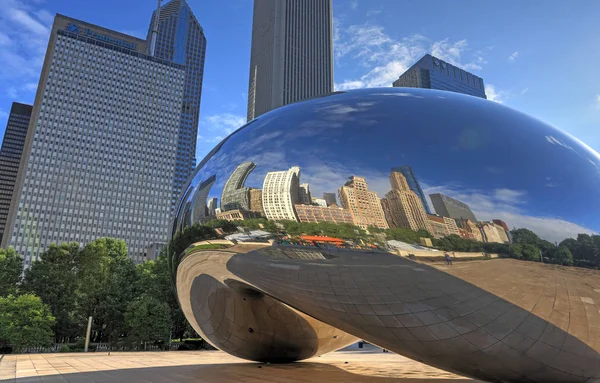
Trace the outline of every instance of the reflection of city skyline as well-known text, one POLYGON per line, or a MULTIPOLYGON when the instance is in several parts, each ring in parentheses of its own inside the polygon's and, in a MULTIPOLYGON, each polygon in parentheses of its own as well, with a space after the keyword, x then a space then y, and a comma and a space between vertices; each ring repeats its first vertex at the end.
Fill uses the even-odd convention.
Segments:
POLYGON ((350 176, 346 183, 340 186, 337 193, 325 192, 321 198, 311 196, 310 183, 301 183, 301 172, 299 166, 293 166, 286 170, 266 172, 261 189, 244 185, 249 175, 257 167, 253 161, 246 161, 237 166, 226 181, 220 200, 220 209, 215 209, 217 198, 213 197, 208 205, 204 205, 205 216, 233 221, 261 217, 275 221, 285 220, 308 223, 313 222, 349 223, 366 230, 373 226, 380 229, 399 228, 406 228, 414 231, 425 230, 435 238, 440 238, 454 234, 462 238, 486 242, 509 242, 509 235, 508 225, 499 219, 479 222, 467 204, 441 193, 435 193, 430 195, 435 211, 435 215, 429 210, 422 187, 411 166, 401 166, 393 167, 389 175, 391 190, 381 198, 376 191, 369 190, 367 179, 356 175, 350 176), (339 197, 341 206, 336 203, 339 197), (212 216, 209 211, 216 212, 212 216))

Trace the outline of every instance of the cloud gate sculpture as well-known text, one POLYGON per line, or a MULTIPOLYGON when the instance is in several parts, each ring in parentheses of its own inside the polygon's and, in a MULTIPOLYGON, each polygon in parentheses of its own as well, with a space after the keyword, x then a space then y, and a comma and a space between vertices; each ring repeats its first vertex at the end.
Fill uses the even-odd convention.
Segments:
POLYGON ((233 355, 253 361, 286 362, 300 360, 333 351, 362 339, 410 358, 452 372, 492 382, 599 382, 600 374, 600 236, 594 234, 600 230, 600 156, 578 140, 535 119, 491 101, 449 92, 415 89, 389 88, 340 92, 279 108, 250 122, 222 141, 199 165, 179 204, 173 229, 174 241, 190 236, 196 224, 210 222, 225 231, 225 241, 197 241, 182 252, 171 252, 169 260, 181 307, 194 329, 212 345, 233 355))

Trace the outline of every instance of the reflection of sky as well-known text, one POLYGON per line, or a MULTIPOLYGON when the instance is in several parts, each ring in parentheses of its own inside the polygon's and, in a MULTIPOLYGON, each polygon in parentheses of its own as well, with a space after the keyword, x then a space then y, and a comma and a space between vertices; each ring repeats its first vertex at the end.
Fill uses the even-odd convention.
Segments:
POLYGON ((313 196, 322 197, 322 192, 335 192, 350 175, 363 176, 381 198, 390 188, 388 176, 392 166, 411 165, 427 193, 441 192, 455 197, 470 205, 480 219, 504 218, 510 227, 528 224, 552 239, 562 231, 571 235, 586 228, 596 231, 600 230, 600 156, 575 139, 532 118, 498 104, 477 98, 444 92, 416 89, 392 89, 346 92, 287 106, 262 116, 247 128, 233 134, 196 175, 195 183, 215 174, 217 179, 208 196, 219 198, 224 184, 237 165, 249 159, 258 165, 247 179, 246 186, 261 188, 264 177, 268 171, 285 170, 296 165, 301 167, 301 183, 309 183, 313 196))

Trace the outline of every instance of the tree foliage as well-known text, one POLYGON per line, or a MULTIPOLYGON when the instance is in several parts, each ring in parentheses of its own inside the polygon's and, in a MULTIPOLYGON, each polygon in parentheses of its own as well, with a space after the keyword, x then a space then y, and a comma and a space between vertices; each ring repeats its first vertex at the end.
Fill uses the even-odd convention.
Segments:
POLYGON ((167 304, 148 294, 144 294, 131 302, 128 306, 125 315, 125 321, 129 329, 129 336, 141 342, 156 341, 158 340, 166 342, 169 338, 171 334, 171 322, 170 309, 167 304))
POLYGON ((6 296, 12 294, 16 294, 23 270, 23 259, 17 254, 13 248, 6 249, 0 249, 0 297, 6 296))
POLYGON ((52 342, 54 335, 53 328, 55 323, 55 319, 52 315, 48 306, 42 302, 40 298, 31 294, 24 294, 19 296, 9 295, 6 297, 0 297, 0 345, 4 345, 9 344, 16 348, 20 348, 30 346, 41 346, 48 345, 52 342))

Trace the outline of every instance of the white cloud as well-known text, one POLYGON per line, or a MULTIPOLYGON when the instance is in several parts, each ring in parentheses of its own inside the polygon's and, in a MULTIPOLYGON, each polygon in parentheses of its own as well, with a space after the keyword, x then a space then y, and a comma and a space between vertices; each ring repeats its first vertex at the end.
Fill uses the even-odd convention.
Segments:
POLYGON ((596 99, 597 107, 599 107, 600 109, 600 94, 598 95, 596 95, 596 99))
POLYGON ((509 61, 516 61, 514 60, 518 57, 519 53, 520 52, 516 51, 515 52, 511 54, 508 58, 509 61))
POLYGON ((526 94, 529 90, 529 88, 525 88, 521 91, 521 95, 522 95, 526 94))
POLYGON ((50 29, 53 19, 52 13, 44 9, 36 2, 26 2, 18 0, 0 0, 0 24, 2 28, 0 35, 0 80, 5 93, 11 96, 16 101, 32 102, 36 87, 30 85, 34 83, 37 85, 50 33, 50 29))
POLYGON ((485 85, 485 92, 488 100, 500 103, 504 103, 508 97, 509 96, 508 92, 501 90, 497 90, 494 85, 490 84, 486 84, 488 85, 485 85))
POLYGON ((352 10, 353 10, 357 9, 358 5, 358 1, 357 0, 353 0, 350 2, 350 6, 352 10))
POLYGON ((353 25, 343 29, 339 20, 334 20, 335 55, 337 65, 342 65, 345 59, 351 60, 358 63, 365 70, 355 78, 345 79, 335 85, 336 90, 344 90, 357 88, 390 86, 399 76, 425 54, 429 52, 435 56, 452 64, 468 70, 479 70, 486 62, 481 51, 474 52, 470 60, 463 60, 469 49, 467 40, 452 41, 447 38, 439 41, 435 41, 419 34, 415 34, 399 39, 392 38, 387 34, 382 26, 369 24, 353 25))
POLYGON ((222 113, 217 115, 213 115, 202 118, 199 124, 198 135, 197 140, 201 142, 213 143, 218 142, 242 126, 246 123, 246 118, 243 116, 230 113, 222 113))
POLYGON ((382 9, 375 9, 367 11, 366 15, 367 17, 371 17, 379 15, 381 12, 382 14, 382 9))
MULTIPOLYGON (((478 220, 488 221, 494 219, 504 220, 510 228, 527 228, 535 232, 542 238, 554 242, 559 242, 568 237, 575 237, 580 233, 594 233, 591 229, 563 219, 549 216, 531 216, 525 210, 528 199, 527 193, 521 190, 503 189, 496 189, 490 193, 485 193, 479 190, 465 190, 455 185, 451 186, 430 186, 422 184, 424 191, 427 196, 434 193, 441 193, 457 199, 469 205, 478 220)), ((429 199, 430 206, 434 206, 429 199)))

